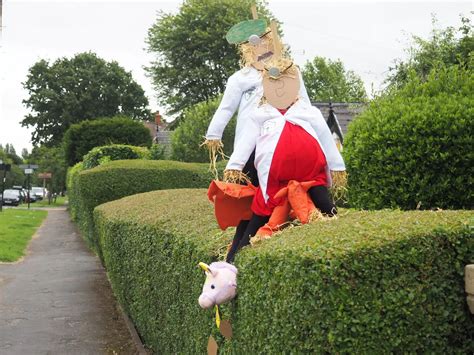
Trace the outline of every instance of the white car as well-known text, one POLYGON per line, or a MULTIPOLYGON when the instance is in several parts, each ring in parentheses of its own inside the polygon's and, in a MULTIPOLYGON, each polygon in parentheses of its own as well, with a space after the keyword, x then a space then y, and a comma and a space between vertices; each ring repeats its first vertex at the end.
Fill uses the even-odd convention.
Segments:
POLYGON ((46 188, 40 187, 32 187, 30 191, 30 194, 34 195, 37 199, 38 200, 42 200, 43 198, 47 198, 48 194, 48 190, 46 188))

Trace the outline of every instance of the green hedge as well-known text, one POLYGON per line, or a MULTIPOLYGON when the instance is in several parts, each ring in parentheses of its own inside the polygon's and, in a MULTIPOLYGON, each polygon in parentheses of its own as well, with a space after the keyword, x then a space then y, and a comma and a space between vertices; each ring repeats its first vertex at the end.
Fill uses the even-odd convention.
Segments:
MULTIPOLYGON (((473 211, 384 211, 361 212, 342 210, 336 219, 288 229, 271 240, 240 252, 235 259, 239 270, 237 299, 223 309, 225 318, 230 317, 234 331, 234 340, 225 343, 219 335, 218 340, 225 353, 411 353, 473 353, 474 317, 469 314, 465 299, 463 276, 463 265, 474 262, 473 211)), ((204 189, 180 189, 140 194, 98 206, 95 210, 96 226, 104 259, 115 294, 133 321, 146 345, 156 353, 204 354, 211 330, 217 337, 212 312, 200 309, 197 302, 205 277, 197 265, 198 261, 211 262, 217 259, 232 236, 232 230, 224 233, 217 229, 212 206, 207 200, 204 189)))
POLYGON ((133 119, 121 116, 111 117, 99 118, 92 120, 83 121, 79 123, 71 125, 64 135, 63 142, 67 165, 71 166, 83 160, 83 156, 89 152, 92 148, 112 144, 126 144, 136 146, 151 147, 152 141, 149 129, 144 126, 142 122, 131 120, 133 119))
POLYGON ((474 150, 472 149, 474 132, 474 71, 452 67, 433 70, 425 82, 413 76, 403 88, 391 91, 372 101, 368 108, 350 124, 345 140, 344 155, 349 177, 349 202, 352 207, 368 209, 393 208, 412 209, 420 208, 425 209, 439 208, 448 209, 472 209, 474 205, 474 150))
MULTIPOLYGON (((100 204, 138 193, 155 190, 180 188, 185 187, 207 187, 212 179, 207 164, 187 163, 167 161, 133 160, 118 160, 105 163, 91 169, 83 170, 83 162, 70 169, 68 176, 69 203, 72 217, 77 223, 89 245, 100 255, 94 230, 93 215, 93 209, 100 204)), ((159 204, 159 199, 154 203, 159 204)))
POLYGON ((89 169, 97 166, 105 162, 117 160, 142 159, 150 158, 150 151, 145 147, 140 147, 128 145, 113 144, 104 146, 96 147, 92 149, 85 155, 83 160, 84 168, 89 169))

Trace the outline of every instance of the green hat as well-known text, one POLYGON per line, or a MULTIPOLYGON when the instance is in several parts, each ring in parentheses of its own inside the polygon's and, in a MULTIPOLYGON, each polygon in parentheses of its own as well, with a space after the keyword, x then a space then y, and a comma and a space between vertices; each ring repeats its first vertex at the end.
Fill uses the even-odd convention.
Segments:
POLYGON ((250 36, 253 35, 262 36, 266 31, 266 21, 263 19, 259 19, 255 20, 249 20, 243 21, 235 25, 227 32, 226 37, 227 41, 231 44, 240 44, 248 41, 250 36))

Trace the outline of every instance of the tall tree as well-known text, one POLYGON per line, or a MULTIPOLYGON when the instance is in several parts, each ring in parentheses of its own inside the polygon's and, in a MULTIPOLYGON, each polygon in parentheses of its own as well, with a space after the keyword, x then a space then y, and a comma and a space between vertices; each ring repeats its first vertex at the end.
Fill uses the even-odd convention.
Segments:
POLYGON ((26 160, 28 158, 29 154, 28 150, 25 148, 23 148, 21 154, 21 158, 22 156, 23 160, 26 160))
MULTIPOLYGON (((225 38, 226 32, 236 23, 252 18, 250 8, 256 0, 223 0, 219 1, 211 0, 185 0, 177 14, 172 14, 160 12, 155 24, 149 29, 146 41, 150 53, 154 54, 155 58, 146 69, 153 82, 160 104, 167 107, 171 114, 179 113, 184 109, 200 102, 209 100, 224 91, 227 78, 239 68, 239 55, 236 47, 228 44, 225 38)), ((260 18, 272 18, 265 1, 257 0, 257 7, 260 18)))
MULTIPOLYGON (((13 145, 7 143, 4 148, 0 143, 0 160, 2 160, 4 164, 11 164, 11 170, 6 174, 5 187, 6 189, 10 188, 15 185, 23 185, 25 181, 25 176, 23 170, 19 168, 17 164, 21 164, 22 162, 21 158, 16 155, 13 145), (7 150, 9 151, 7 154, 7 150)), ((0 181, 0 192, 2 187, 2 183, 0 181)), ((3 180, 3 171, 0 176, 3 180)))
POLYGON ((40 60, 30 68, 24 87, 29 93, 29 97, 22 102, 33 112, 26 116, 22 122, 23 126, 33 126, 32 141, 34 145, 43 144, 50 146, 58 145, 61 141, 64 133, 71 124, 85 120, 100 117, 110 117, 120 114, 126 115, 135 119, 149 119, 151 114, 147 107, 148 101, 142 88, 133 80, 132 75, 123 68, 116 61, 107 62, 90 52, 78 54, 71 59, 63 58, 57 60, 51 64, 45 60, 40 60))
MULTIPOLYGON (((65 187, 67 167, 65 160, 63 149, 60 147, 49 147, 43 145, 43 146, 34 146, 31 153, 28 157, 27 162, 29 163, 38 165, 37 173, 49 172, 52 173, 52 179, 48 182, 48 186, 52 188, 52 192, 60 193, 65 190, 65 187)), ((33 174, 31 182, 32 186, 42 186, 42 180, 38 178, 37 174, 33 174)))
POLYGON ((3 149, 6 156, 10 159, 13 164, 18 165, 22 164, 24 162, 23 161, 22 157, 18 156, 14 147, 13 144, 6 143, 5 148, 3 149))
POLYGON ((409 80, 410 73, 413 73, 424 81, 428 76, 432 69, 439 66, 443 66, 460 65, 469 68, 473 68, 474 56, 474 33, 470 18, 461 17, 461 26, 457 29, 453 27, 448 27, 443 29, 437 28, 437 20, 433 17, 433 28, 429 37, 425 39, 418 36, 412 36, 412 44, 405 50, 407 54, 407 59, 403 60, 398 59, 390 69, 389 75, 386 81, 390 87, 400 87, 405 85, 409 80))
POLYGON ((346 70, 342 61, 327 59, 323 57, 315 57, 312 61, 308 61, 304 66, 302 72, 308 95, 312 101, 350 102, 363 102, 367 100, 367 94, 362 79, 354 72, 350 70, 346 70))

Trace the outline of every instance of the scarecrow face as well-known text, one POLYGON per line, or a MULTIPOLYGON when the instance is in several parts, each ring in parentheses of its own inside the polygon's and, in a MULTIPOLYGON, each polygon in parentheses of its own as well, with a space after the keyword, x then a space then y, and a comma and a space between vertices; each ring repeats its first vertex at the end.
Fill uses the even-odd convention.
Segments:
POLYGON ((259 70, 263 70, 266 62, 272 58, 273 54, 270 38, 271 33, 265 33, 262 37, 254 36, 249 37, 249 43, 254 46, 254 61, 252 64, 255 68, 259 70))
POLYGON ((281 72, 278 68, 272 67, 267 69, 263 78, 263 83, 264 95, 268 103, 274 107, 280 109, 285 109, 295 102, 298 96, 300 85, 299 77, 296 70, 291 73, 287 72, 288 68, 281 72))

